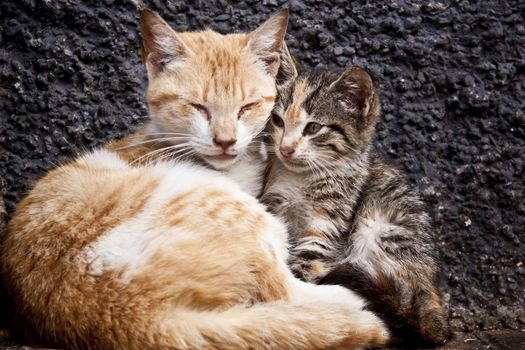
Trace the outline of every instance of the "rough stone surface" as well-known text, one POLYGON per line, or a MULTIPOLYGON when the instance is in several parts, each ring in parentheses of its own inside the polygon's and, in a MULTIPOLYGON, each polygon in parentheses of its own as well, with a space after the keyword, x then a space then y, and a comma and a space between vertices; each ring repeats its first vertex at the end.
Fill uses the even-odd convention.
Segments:
MULTIPOLYGON (((293 0, 288 3, 291 13, 288 41, 292 53, 307 66, 340 69, 358 64, 369 70, 380 88, 383 102, 383 116, 376 139, 380 147, 408 171, 412 180, 421 190, 435 220, 437 238, 443 254, 443 288, 454 330, 464 332, 499 329, 525 330, 525 157, 525 2, 520 0, 448 1, 403 1, 293 0)), ((6 181, 6 208, 10 213, 33 181, 50 169, 81 152, 129 132, 145 119, 146 111, 143 99, 147 76, 139 58, 138 12, 132 2, 113 0, 97 1, 20 0, 0 2, 0 176, 6 181)), ((179 30, 210 27, 223 32, 252 29, 272 12, 286 5, 283 1, 167 1, 151 0, 146 5, 157 10, 179 30)))
MULTIPOLYGON (((3 235, 5 230, 5 226, 7 219, 7 214, 4 202, 4 196, 6 192, 5 184, 1 176, 0 179, 0 240, 3 235)), ((0 278, 0 345, 1 343, 1 331, 7 324, 6 313, 5 300, 2 289, 2 282, 0 278)))

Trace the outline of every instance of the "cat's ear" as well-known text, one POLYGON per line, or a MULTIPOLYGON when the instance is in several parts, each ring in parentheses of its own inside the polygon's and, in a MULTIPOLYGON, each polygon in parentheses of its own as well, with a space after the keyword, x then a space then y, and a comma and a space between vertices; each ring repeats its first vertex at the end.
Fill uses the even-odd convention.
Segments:
POLYGON ((280 64, 276 78, 276 82, 278 86, 282 86, 286 85, 296 79, 298 75, 300 70, 302 69, 299 63, 294 58, 290 53, 286 44, 284 42, 280 54, 280 64))
POLYGON ((142 38, 142 46, 141 57, 149 73, 155 76, 164 70, 168 63, 181 59, 189 53, 188 49, 178 34, 161 18, 159 14, 146 8, 142 13, 140 23, 142 38))
POLYGON ((364 124, 375 124, 380 114, 380 101, 372 80, 370 76, 364 69, 357 67, 353 67, 344 71, 339 78, 332 83, 330 89, 339 94, 342 106, 348 110, 350 114, 360 117, 368 122, 364 124))
POLYGON ((288 9, 282 9, 273 15, 255 30, 249 34, 248 46, 251 50, 265 66, 268 73, 273 76, 276 76, 279 68, 281 50, 282 50, 288 22, 288 9))

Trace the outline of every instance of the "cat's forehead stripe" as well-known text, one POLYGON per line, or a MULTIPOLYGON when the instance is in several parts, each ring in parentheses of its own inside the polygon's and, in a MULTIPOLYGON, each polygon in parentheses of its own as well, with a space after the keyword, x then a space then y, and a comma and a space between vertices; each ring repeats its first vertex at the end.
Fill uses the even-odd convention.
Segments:
POLYGON ((309 84, 308 84, 306 80, 300 80, 295 84, 291 103, 288 107, 286 113, 287 118, 292 121, 300 121, 302 112, 301 114, 303 104, 306 99, 311 92, 311 88, 309 84))

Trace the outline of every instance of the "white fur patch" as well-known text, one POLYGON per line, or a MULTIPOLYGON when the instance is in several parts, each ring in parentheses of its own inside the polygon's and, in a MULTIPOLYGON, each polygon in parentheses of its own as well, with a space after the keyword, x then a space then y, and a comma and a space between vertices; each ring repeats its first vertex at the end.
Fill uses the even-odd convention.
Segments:
POLYGON ((352 249, 343 263, 348 262, 361 266, 374 276, 376 270, 380 270, 388 274, 393 274, 399 264, 383 251, 380 245, 382 236, 387 236, 389 232, 398 227, 392 223, 380 213, 375 213, 371 218, 367 218, 361 221, 353 235, 353 242, 352 249))
POLYGON ((363 309, 365 305, 364 300, 356 294, 348 289, 341 286, 329 285, 316 285, 304 282, 294 278, 291 282, 292 287, 291 289, 293 294, 291 296, 292 301, 302 304, 315 303, 328 303, 341 304, 341 306, 345 306, 353 310, 359 311, 363 309))
POLYGON ((257 155, 253 156, 247 154, 234 164, 230 168, 223 173, 240 186, 245 192, 255 197, 261 193, 265 166, 266 165, 262 160, 257 158, 257 155))
MULTIPOLYGON (((97 276, 106 271, 123 270, 122 278, 128 280, 141 271, 151 256, 162 247, 171 246, 176 249, 177 243, 189 239, 195 239, 206 232, 188 232, 174 227, 168 233, 165 228, 160 228, 155 218, 156 214, 162 211, 166 203, 179 193, 211 186, 230 192, 232 197, 246 199, 246 196, 237 185, 218 172, 186 163, 163 162, 144 170, 152 174, 157 174, 162 180, 145 207, 134 217, 129 219, 105 234, 85 249, 80 259, 88 264, 87 272, 92 275, 97 276)), ((95 157, 92 161, 99 162, 99 159, 95 157)))
POLYGON ((315 231, 327 233, 338 234, 338 229, 334 222, 323 218, 317 218, 313 217, 309 224, 309 229, 315 231))
MULTIPOLYGON (((261 132, 255 128, 251 128, 240 120, 237 125, 237 141, 231 148, 230 152, 240 155, 232 161, 224 161, 208 162, 239 185, 244 191, 254 196, 258 196, 262 189, 262 185, 265 166, 264 157, 260 155, 261 151, 260 148, 257 152, 253 152, 247 149, 253 141, 253 138, 261 132)), ((213 136, 210 130, 208 121, 201 118, 194 118, 191 128, 192 138, 191 145, 200 155, 210 155, 217 154, 218 150, 213 141, 213 136)), ((261 150, 265 153, 265 149, 261 150)))
POLYGON ((286 266, 288 255, 288 241, 287 243, 288 236, 286 226, 277 218, 271 215, 268 215, 268 219, 266 223, 267 228, 267 232, 263 237, 263 249, 268 250, 271 256, 275 253, 276 260, 286 266))
POLYGON ((109 151, 105 149, 99 149, 82 156, 78 161, 79 163, 84 164, 88 164, 95 167, 101 167, 113 169, 119 169, 128 168, 129 166, 126 162, 119 157, 116 153, 109 151))

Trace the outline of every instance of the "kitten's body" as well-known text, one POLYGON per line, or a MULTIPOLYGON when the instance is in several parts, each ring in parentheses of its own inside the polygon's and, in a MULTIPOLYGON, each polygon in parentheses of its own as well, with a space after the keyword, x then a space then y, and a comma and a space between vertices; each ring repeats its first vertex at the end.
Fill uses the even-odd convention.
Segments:
POLYGON ((409 184, 402 172, 386 163, 376 152, 370 143, 379 113, 379 101, 368 75, 363 70, 353 69, 339 76, 329 73, 303 73, 291 84, 281 89, 270 130, 274 140, 275 154, 268 172, 268 181, 262 198, 273 212, 285 220, 289 228, 292 247, 290 263, 294 273, 306 281, 343 285, 357 292, 367 299, 370 308, 384 317, 398 333, 414 331, 426 340, 439 343, 446 338, 446 319, 437 287, 438 253, 431 231, 430 220, 419 197, 409 184))
POLYGON ((385 344, 387 334, 381 321, 365 308, 362 299, 339 286, 315 286, 296 279, 287 266, 286 231, 284 225, 242 188, 256 194, 259 169, 237 182, 236 173, 247 169, 247 158, 255 154, 254 139, 265 124, 275 97, 276 54, 281 49, 287 15, 281 12, 250 34, 221 35, 216 33, 174 33, 159 16, 147 11, 142 17, 143 55, 149 75, 148 100, 152 122, 134 134, 57 168, 41 179, 21 202, 9 224, 1 250, 3 276, 21 329, 31 339, 70 349, 354 349, 385 344), (191 163, 182 162, 177 158, 188 159, 191 163))

